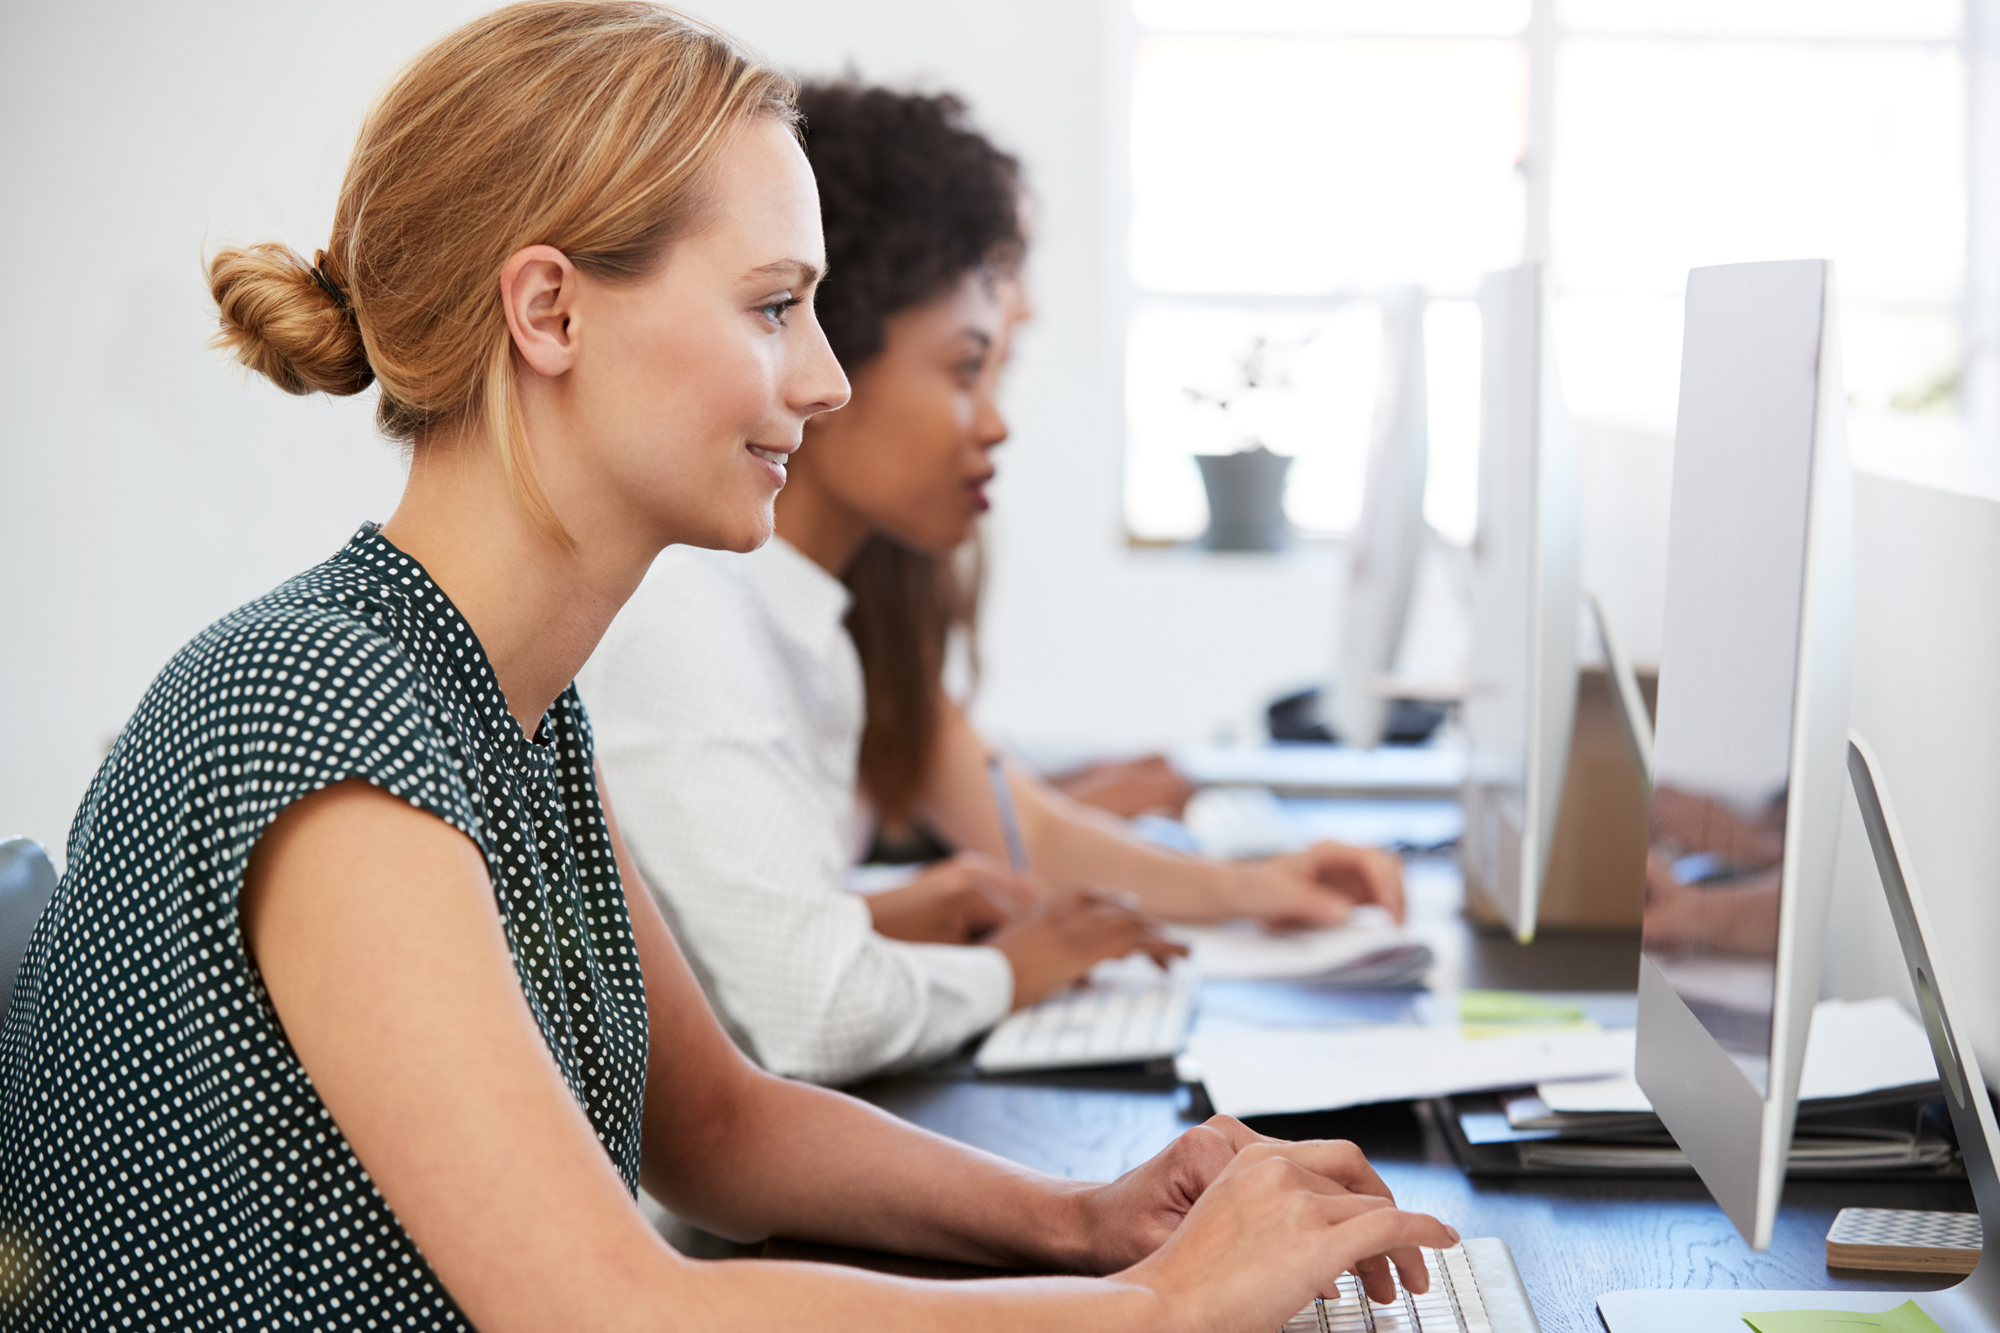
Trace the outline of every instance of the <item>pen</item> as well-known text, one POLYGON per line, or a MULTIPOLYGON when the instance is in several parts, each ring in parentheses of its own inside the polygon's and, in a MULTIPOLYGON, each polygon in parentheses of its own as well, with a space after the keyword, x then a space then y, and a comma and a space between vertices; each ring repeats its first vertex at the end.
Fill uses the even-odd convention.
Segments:
POLYGON ((988 753, 988 775, 1005 842, 1011 870, 1017 875, 1027 875, 1030 871, 1029 857, 1022 836, 1006 775, 998 753, 988 753))

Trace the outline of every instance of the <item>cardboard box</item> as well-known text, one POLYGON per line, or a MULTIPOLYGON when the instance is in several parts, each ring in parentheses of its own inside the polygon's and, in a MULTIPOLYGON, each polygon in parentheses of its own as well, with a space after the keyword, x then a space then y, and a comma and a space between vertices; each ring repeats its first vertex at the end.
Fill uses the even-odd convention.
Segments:
MULTIPOLYGON (((1619 719, 1608 676, 1601 668, 1580 671, 1577 707, 1564 789, 1538 916, 1538 930, 1637 931, 1641 921, 1648 822, 1646 795, 1619 719)), ((1500 918, 1482 896, 1469 892, 1467 914, 1479 925, 1501 928, 1500 918)), ((1656 707, 1657 674, 1643 671, 1638 678, 1650 715, 1656 707)))

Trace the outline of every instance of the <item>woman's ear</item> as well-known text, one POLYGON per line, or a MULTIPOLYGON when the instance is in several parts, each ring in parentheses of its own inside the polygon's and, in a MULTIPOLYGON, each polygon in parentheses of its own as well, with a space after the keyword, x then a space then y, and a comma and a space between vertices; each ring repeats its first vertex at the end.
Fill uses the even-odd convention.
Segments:
POLYGON ((548 245, 532 245, 515 252, 501 269, 500 286, 504 312, 515 349, 531 370, 550 379, 565 373, 574 362, 575 348, 573 321, 582 274, 562 252, 548 245))

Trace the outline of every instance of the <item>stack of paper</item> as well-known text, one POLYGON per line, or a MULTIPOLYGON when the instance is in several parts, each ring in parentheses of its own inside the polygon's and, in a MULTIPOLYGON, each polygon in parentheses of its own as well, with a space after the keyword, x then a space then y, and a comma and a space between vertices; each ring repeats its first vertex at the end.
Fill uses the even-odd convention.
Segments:
POLYGON ((1274 933, 1253 922, 1234 922, 1216 926, 1171 928, 1168 933, 1189 946, 1193 961, 1203 977, 1215 980, 1285 980, 1351 988, 1384 989, 1420 983, 1434 961, 1430 948, 1394 922, 1380 907, 1357 908, 1347 925, 1335 928, 1274 933))
POLYGON ((1633 1031, 1565 1028, 1506 1036, 1467 1037, 1460 1028, 1394 1025, 1333 1030, 1307 1029, 1198 1033, 1189 1040, 1189 1052, 1198 1061, 1211 1104, 1220 1113, 1241 1116, 1319 1111, 1372 1103, 1429 1098, 1478 1090, 1525 1086, 1545 1080, 1599 1076, 1632 1067, 1633 1031))
MULTIPOLYGON (((1914 1120, 1908 1104, 1937 1095, 1936 1070, 1922 1026, 1892 999, 1859 1002, 1825 1001, 1816 1007, 1802 1073, 1798 1128, 1789 1150, 1788 1172, 1795 1175, 1845 1176, 1892 1171, 1927 1172, 1948 1168, 1954 1155, 1950 1141, 1914 1120)), ((1690 1173, 1691 1168, 1629 1071, 1590 1080, 1542 1081, 1534 1091, 1502 1095, 1495 1110, 1491 1099, 1470 1098, 1455 1105, 1447 1127, 1455 1153, 1471 1173, 1507 1175, 1542 1172, 1690 1173)))
MULTIPOLYGON (((1843 1099, 1931 1085, 1937 1081, 1937 1068, 1923 1026, 1892 998, 1859 1001, 1825 1000, 1815 1006, 1798 1093, 1802 1103, 1843 1099)), ((1608 1077, 1573 1081, 1538 1080, 1536 1093, 1548 1116, 1649 1115, 1653 1107, 1630 1068, 1608 1077)), ((1509 1113, 1518 1128, 1577 1128, 1576 1122, 1523 1123, 1509 1113)))

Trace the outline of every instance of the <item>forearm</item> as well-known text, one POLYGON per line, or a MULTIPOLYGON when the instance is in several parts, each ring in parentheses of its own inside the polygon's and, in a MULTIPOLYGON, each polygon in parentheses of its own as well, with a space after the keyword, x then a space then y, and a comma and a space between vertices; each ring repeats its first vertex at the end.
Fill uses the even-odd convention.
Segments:
POLYGON ((680 1217, 722 1235, 748 1240, 777 1236, 1006 1267, 1075 1272, 1100 1271, 1083 1205, 1090 1185, 1047 1176, 932 1134, 844 1094, 752 1073, 715 1117, 729 1128, 695 1143, 650 1133, 647 1141, 673 1147, 672 1161, 648 1162, 649 1188, 680 1217))
POLYGON ((1090 1330, 1094 1333, 1153 1333, 1176 1327, 1157 1292, 1132 1282, 1053 1277, 951 1282, 924 1282, 829 1265, 770 1262, 757 1264, 717 1263, 695 1265, 672 1294, 674 1315, 674 1327, 736 1329, 802 1320, 818 1329, 897 1333, 950 1328, 957 1333, 1052 1333, 1056 1330, 1090 1330))
POLYGON ((1033 778, 1016 775, 1012 783, 1026 841, 1037 873, 1056 886, 1111 888, 1133 893, 1147 910, 1163 918, 1191 921, 1213 920, 1230 915, 1232 866, 1190 857, 1137 841, 1108 817, 1083 806, 1033 778))
MULTIPOLYGON (((1009 787, 1035 874, 1058 888, 1109 888, 1134 893, 1145 907, 1161 916, 1187 920, 1210 920, 1231 915, 1234 869, 1138 843, 1110 816, 1075 802, 1041 780, 1009 768, 1009 787)), ((957 847, 1004 858, 1008 853, 988 776, 988 748, 958 707, 948 703, 941 711, 936 749, 920 801, 921 815, 957 847)))

